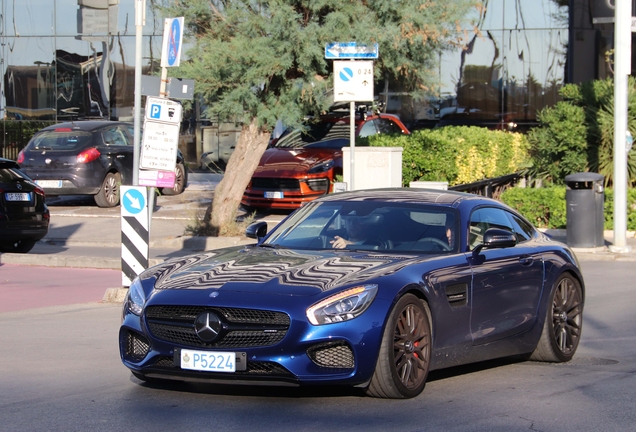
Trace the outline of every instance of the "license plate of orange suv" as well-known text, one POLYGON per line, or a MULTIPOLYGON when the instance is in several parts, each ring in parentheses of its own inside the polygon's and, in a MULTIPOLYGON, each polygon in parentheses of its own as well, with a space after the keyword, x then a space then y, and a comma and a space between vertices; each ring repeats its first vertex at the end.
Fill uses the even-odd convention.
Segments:
POLYGON ((275 198, 273 199, 280 198, 284 198, 284 195, 282 191, 268 191, 264 192, 264 197, 267 198, 275 198))

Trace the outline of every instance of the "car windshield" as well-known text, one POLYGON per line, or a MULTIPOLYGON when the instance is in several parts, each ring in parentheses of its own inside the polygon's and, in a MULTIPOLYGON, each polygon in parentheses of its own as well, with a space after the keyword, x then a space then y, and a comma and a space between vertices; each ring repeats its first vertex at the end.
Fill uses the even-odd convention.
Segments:
POLYGON ((12 182, 19 179, 30 179, 25 175, 19 170, 13 167, 3 167, 0 162, 0 182, 12 182))
POLYGON ((75 150, 81 148, 90 143, 91 139, 91 135, 89 132, 73 131, 44 131, 33 138, 30 144, 30 148, 38 150, 75 150))
POLYGON ((330 201, 311 203, 301 208, 273 230, 261 246, 311 250, 339 249, 350 250, 375 250, 392 251, 398 253, 428 253, 432 254, 453 253, 459 250, 457 231, 458 217, 455 211, 450 208, 403 203, 358 201, 330 201))
POLYGON ((326 143, 325 145, 331 148, 336 147, 340 148, 345 145, 348 145, 350 136, 350 125, 348 121, 341 120, 336 122, 332 122, 324 121, 307 123, 303 129, 287 130, 273 147, 278 148, 319 147, 319 143, 326 143))

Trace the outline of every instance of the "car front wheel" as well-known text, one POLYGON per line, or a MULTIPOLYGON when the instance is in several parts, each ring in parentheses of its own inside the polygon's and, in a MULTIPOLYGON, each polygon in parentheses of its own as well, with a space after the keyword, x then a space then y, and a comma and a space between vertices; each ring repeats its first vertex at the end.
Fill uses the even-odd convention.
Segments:
POLYGON ((26 239, 17 240, 12 242, 5 242, 0 244, 0 251, 10 253, 28 253, 34 246, 36 242, 35 240, 26 239))
POLYGON ((370 396, 386 398, 410 398, 419 395, 425 386, 430 364, 432 337, 430 315, 427 303, 412 294, 405 294, 396 304, 390 316, 384 331, 379 355, 374 373, 367 391, 370 396))
POLYGON ((108 173, 105 178, 99 191, 94 198, 97 205, 103 208, 114 207, 119 204, 120 196, 121 175, 118 173, 108 173))
POLYGON ((553 288, 541 337, 535 351, 530 355, 530 360, 549 362, 566 362, 572 359, 580 341, 582 325, 583 297, 581 285, 571 274, 564 274, 558 279, 553 288))

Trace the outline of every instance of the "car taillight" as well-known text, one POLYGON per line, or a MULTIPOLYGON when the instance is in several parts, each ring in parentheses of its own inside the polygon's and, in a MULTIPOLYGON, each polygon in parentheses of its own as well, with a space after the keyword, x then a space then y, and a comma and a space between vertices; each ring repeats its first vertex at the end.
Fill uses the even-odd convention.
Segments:
POLYGON ((95 160, 100 157, 100 152, 95 148, 91 148, 84 151, 77 155, 77 162, 80 163, 87 163, 91 162, 95 160))
POLYGON ((45 193, 44 190, 38 187, 39 188, 35 188, 34 191, 37 194, 43 197, 45 197, 45 193))
POLYGON ((18 164, 22 164, 23 163, 25 159, 24 150, 21 150, 18 155, 17 162, 18 164))

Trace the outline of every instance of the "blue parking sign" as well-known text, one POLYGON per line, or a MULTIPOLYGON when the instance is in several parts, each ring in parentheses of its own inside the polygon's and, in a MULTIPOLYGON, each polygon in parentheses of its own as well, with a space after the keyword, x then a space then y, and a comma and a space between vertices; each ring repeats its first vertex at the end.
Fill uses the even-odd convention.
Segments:
POLYGON ((160 119, 161 117, 161 106, 156 104, 152 104, 151 106, 150 113, 150 117, 156 119, 160 119))

